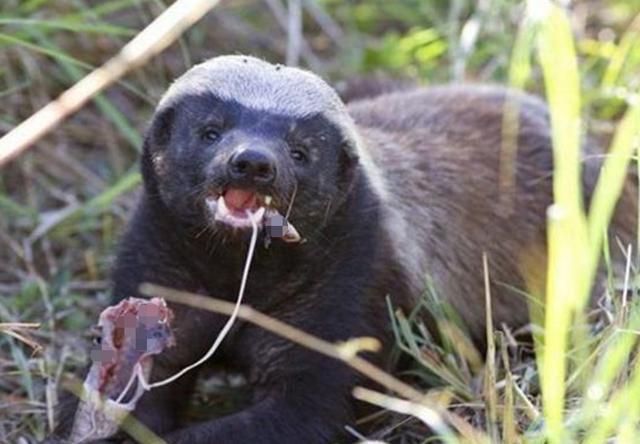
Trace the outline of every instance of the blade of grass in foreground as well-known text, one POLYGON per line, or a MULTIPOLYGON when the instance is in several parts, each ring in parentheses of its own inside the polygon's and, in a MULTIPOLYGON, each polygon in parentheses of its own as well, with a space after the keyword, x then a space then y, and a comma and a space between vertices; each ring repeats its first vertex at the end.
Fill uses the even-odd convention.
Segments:
POLYGON ((80 22, 67 20, 55 20, 49 19, 45 20, 35 19, 28 19, 16 17, 0 16, 0 26, 29 27, 37 27, 49 30, 65 30, 77 33, 103 34, 130 37, 135 35, 135 30, 113 25, 106 23, 93 23, 89 24, 80 22))
MULTIPOLYGON (((582 310, 589 299, 590 289, 599 262, 604 235, 627 176, 627 170, 640 125, 640 106, 632 104, 619 126, 596 187, 588 220, 582 207, 580 152, 580 83, 574 44, 568 19, 562 10, 548 1, 529 2, 531 9, 546 8, 540 23, 537 47, 544 76, 551 117, 554 158, 554 205, 549 211, 548 234, 548 251, 549 257, 545 317, 545 337, 541 363, 541 374, 547 437, 553 443, 571 440, 563 418, 566 384, 567 355, 570 348, 569 334, 573 326, 582 322, 582 310)), ((603 424, 596 435, 604 439, 607 435, 607 427, 603 424)), ((608 423, 615 423, 620 420, 612 409, 608 423)))
MULTIPOLYGON (((635 428, 637 424, 638 416, 638 398, 640 395, 640 366, 636 364, 629 381, 613 394, 606 404, 606 408, 601 409, 601 413, 585 440, 585 444, 598 444, 606 442, 610 436, 611 432, 620 424, 623 430, 629 426, 629 422, 635 428)), ((615 442, 633 442, 631 441, 616 441, 615 442)))
POLYGON ((589 216, 589 230, 590 250, 589 257, 592 262, 588 271, 591 275, 596 272, 597 263, 605 232, 613 214, 614 209, 628 175, 628 167, 635 150, 640 143, 640 102, 636 101, 635 103, 631 103, 624 117, 618 125, 611 147, 608 152, 607 159, 603 167, 594 193, 589 216))
POLYGON ((589 385, 586 390, 581 407, 576 413, 578 427, 596 427, 596 420, 601 412, 602 403, 606 401, 607 396, 615 387, 616 382, 620 375, 624 373, 626 367, 631 363, 632 350, 637 347, 638 337, 637 332, 640 327, 640 309, 636 306, 631 311, 629 319, 623 330, 616 329, 610 333, 605 334, 606 338, 601 339, 607 346, 602 350, 589 385))
POLYGON ((553 182, 554 204, 549 210, 548 229, 548 269, 546 295, 544 347, 541 354, 541 376, 544 414, 549 442, 554 443, 566 442, 567 438, 563 420, 565 396, 566 358, 570 326, 577 302, 588 289, 583 272, 587 241, 587 227, 582 205, 582 194, 580 186, 580 81, 574 43, 569 22, 564 12, 557 6, 547 1, 533 0, 529 2, 529 12, 540 18, 537 51, 543 71, 547 97, 550 109, 554 157, 554 177, 553 182))
POLYGON ((607 89, 615 87, 620 78, 626 61, 635 45, 637 45, 640 38, 640 14, 638 14, 633 21, 623 36, 612 55, 602 80, 602 89, 607 89))

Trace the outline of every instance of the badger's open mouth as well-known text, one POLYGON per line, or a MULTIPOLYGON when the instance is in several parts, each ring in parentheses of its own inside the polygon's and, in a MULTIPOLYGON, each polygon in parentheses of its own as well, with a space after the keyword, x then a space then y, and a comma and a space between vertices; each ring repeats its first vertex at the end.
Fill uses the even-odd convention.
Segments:
POLYGON ((272 202, 271 196, 261 194, 253 191, 236 188, 228 188, 218 192, 212 190, 206 198, 206 205, 210 215, 216 221, 237 229, 247 229, 252 227, 252 221, 260 228, 265 228, 268 238, 280 238, 286 242, 300 242, 301 238, 296 228, 288 221, 286 217, 280 214, 277 209, 271 206, 272 202))
POLYGON ((258 225, 262 224, 263 218, 272 200, 270 196, 265 195, 249 190, 234 188, 229 188, 219 193, 212 193, 205 199, 210 212, 214 217, 215 220, 236 228, 249 228, 252 226, 251 217, 256 221, 258 225))

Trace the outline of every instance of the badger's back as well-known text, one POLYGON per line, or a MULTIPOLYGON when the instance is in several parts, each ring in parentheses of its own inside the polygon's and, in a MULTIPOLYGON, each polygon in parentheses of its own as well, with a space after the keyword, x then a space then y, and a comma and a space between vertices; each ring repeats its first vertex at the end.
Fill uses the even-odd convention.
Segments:
MULTIPOLYGON (((528 321, 528 309, 524 292, 541 295, 544 288, 546 264, 546 210, 552 201, 552 183, 553 161, 548 113, 543 101, 528 95, 495 86, 442 86, 395 93, 352 104, 349 108, 375 164, 383 171, 387 217, 385 227, 391 235, 416 295, 422 291, 428 274, 435 284, 440 297, 446 298, 465 320, 474 336, 480 340, 484 334, 484 301, 482 255, 485 251, 489 257, 495 322, 519 326, 528 321)), ((614 231, 628 241, 635 226, 635 204, 630 187, 614 221, 614 231)), ((591 195, 601 163, 599 156, 586 156, 584 182, 587 199, 591 195)))

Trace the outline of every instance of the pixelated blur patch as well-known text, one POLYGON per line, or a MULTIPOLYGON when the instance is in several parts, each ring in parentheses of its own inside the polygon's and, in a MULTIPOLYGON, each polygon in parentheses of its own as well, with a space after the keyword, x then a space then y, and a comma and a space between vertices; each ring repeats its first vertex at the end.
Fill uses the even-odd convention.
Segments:
POLYGON ((115 350, 101 347, 91 349, 90 356, 92 362, 107 363, 113 362, 116 357, 116 353, 115 350))
POLYGON ((144 304, 139 306, 138 311, 138 315, 140 320, 145 326, 150 327, 156 324, 162 316, 161 311, 161 307, 154 304, 144 304))
POLYGON ((101 313, 99 324, 94 330, 95 342, 99 347, 92 351, 92 357, 94 361, 105 362, 105 353, 128 355, 127 359, 146 354, 156 354, 161 352, 165 347, 173 345, 174 339, 170 329, 170 322, 173 316, 162 299, 153 298, 149 301, 135 298, 128 298, 115 306, 109 307, 101 313))
POLYGON ((274 214, 276 215, 269 216, 266 221, 265 226, 267 233, 270 237, 276 238, 280 238, 285 236, 287 229, 287 220, 283 216, 279 214, 274 214))

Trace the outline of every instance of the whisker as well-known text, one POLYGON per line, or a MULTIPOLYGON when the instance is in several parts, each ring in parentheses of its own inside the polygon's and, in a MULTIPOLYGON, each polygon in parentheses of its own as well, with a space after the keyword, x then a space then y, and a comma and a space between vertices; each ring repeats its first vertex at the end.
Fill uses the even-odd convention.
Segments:
POLYGON ((285 217, 286 220, 288 220, 291 213, 292 208, 297 195, 298 186, 297 181, 294 186, 293 194, 292 195, 285 217))
POLYGON ((329 199, 325 210, 323 222, 323 225, 326 225, 328 220, 329 214, 333 201, 333 199, 329 199))
POLYGON ((208 225, 205 225, 199 232, 195 234, 195 238, 197 239, 200 238, 201 235, 208 231, 209 227, 208 225))

